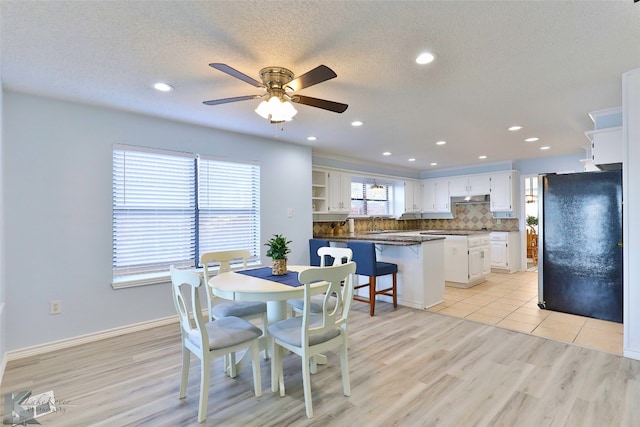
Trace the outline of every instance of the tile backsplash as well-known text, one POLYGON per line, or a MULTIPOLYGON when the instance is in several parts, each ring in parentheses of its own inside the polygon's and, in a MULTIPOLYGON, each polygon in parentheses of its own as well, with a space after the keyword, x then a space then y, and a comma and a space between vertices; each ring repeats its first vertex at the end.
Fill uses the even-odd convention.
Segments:
MULTIPOLYGON (((475 204, 456 204, 455 219, 424 219, 412 220, 380 219, 376 220, 376 228, 387 230, 454 230, 458 229, 473 230, 506 231, 519 231, 518 218, 501 219, 493 218, 489 208, 489 203, 479 203, 475 204)), ((331 223, 327 222, 314 222, 313 227, 313 236, 332 234, 348 234, 348 224, 344 222, 331 223)), ((354 223, 355 233, 369 231, 371 227, 371 219, 356 219, 354 223)))

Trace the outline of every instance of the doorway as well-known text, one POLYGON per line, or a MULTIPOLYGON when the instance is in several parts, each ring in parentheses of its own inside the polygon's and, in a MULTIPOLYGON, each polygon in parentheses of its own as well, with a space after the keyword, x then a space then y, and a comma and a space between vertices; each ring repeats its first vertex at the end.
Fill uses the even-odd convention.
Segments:
POLYGON ((522 246, 523 250, 522 257, 526 271, 538 271, 538 218, 539 214, 538 197, 538 175, 525 176, 523 182, 523 214, 524 243, 522 246))

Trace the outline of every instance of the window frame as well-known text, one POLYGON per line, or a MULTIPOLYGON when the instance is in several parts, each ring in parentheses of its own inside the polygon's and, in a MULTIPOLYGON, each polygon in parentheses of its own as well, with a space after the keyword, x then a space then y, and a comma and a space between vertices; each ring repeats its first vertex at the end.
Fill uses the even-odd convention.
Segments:
POLYGON ((393 200, 394 184, 389 182, 372 178, 358 177, 351 177, 351 199, 350 214, 356 216, 379 216, 388 217, 393 215, 393 200), (385 198, 373 198, 368 195, 368 190, 370 191, 372 186, 377 184, 385 187, 385 198), (370 213, 369 203, 375 203, 377 202, 384 202, 385 208, 385 213, 370 213), (362 198, 354 197, 354 185, 361 187, 362 191, 362 198), (362 207, 358 206, 362 203, 362 207))
MULTIPOLYGON (((235 249, 234 239, 239 236, 243 239, 243 246, 250 242, 252 257, 249 261, 249 265, 260 265, 260 228, 261 224, 260 209, 260 193, 261 165, 257 162, 232 160, 216 157, 183 152, 128 145, 113 144, 112 151, 112 199, 112 287, 116 289, 169 282, 169 276, 168 267, 175 262, 165 258, 156 268, 152 263, 130 267, 125 263, 117 267, 117 233, 121 234, 120 240, 125 241, 130 228, 123 231, 117 230, 118 222, 138 214, 145 215, 140 206, 130 206, 122 207, 123 202, 122 195, 117 192, 122 191, 122 186, 117 188, 116 178, 124 179, 124 189, 134 188, 126 180, 126 165, 117 165, 116 156, 128 152, 143 159, 145 153, 173 158, 185 157, 194 160, 189 167, 182 172, 188 171, 193 180, 193 187, 183 187, 192 189, 193 204, 183 210, 193 223, 182 228, 187 232, 186 239, 182 241, 182 235, 173 235, 177 242, 185 245, 189 242, 190 248, 188 259, 183 262, 176 262, 175 265, 200 270, 199 259, 200 251, 222 250, 226 247, 235 249), (207 241, 208 246, 217 240, 201 233, 212 233, 211 228, 206 229, 199 224, 202 219, 199 185, 208 186, 204 184, 200 166, 202 162, 222 167, 226 166, 227 170, 215 178, 225 177, 227 180, 215 186, 216 181, 209 180, 208 189, 216 191, 214 205, 222 200, 228 215, 222 221, 232 232, 225 234, 226 238, 231 240, 224 241, 222 247, 216 246, 201 247, 200 241, 207 241), (239 191, 237 186, 225 194, 224 189, 225 184, 230 186, 234 179, 242 181, 242 185, 248 184, 250 188, 246 192, 244 200, 249 209, 244 206, 243 215, 244 226, 248 221, 251 231, 249 237, 237 233, 237 226, 233 225, 239 210, 234 208, 239 191), (237 170, 249 175, 242 178, 234 174, 235 165, 243 166, 237 170), (122 176, 115 177, 120 172, 122 176), (117 166, 123 170, 116 170, 117 166)), ((166 193, 161 190, 171 191, 174 182, 153 181, 155 176, 149 179, 150 186, 155 185, 159 193, 143 192, 147 183, 143 178, 138 182, 137 193, 142 204, 147 203, 153 206, 161 205, 156 209, 162 213, 167 211, 162 208, 164 203, 171 205, 178 199, 183 196, 183 193, 172 193, 166 193)), ((143 234, 132 239, 136 244, 138 239, 142 249, 149 245, 151 249, 158 246, 146 242, 147 236, 143 234)), ((150 156, 148 164, 142 162, 142 168, 144 173, 145 166, 151 169, 156 166, 150 156)), ((128 178, 147 176, 133 174, 136 170, 134 165, 128 178)), ((156 234, 163 234, 147 230, 147 234, 154 238, 156 234)), ((211 200, 209 200, 207 210, 211 215, 211 200)), ((216 220, 216 216, 209 215, 209 222, 216 220)), ((150 217, 147 223, 152 223, 157 217, 150 217)), ((167 254, 158 251, 160 257, 167 254)), ((134 200, 134 195, 128 197, 134 200)), ((125 261, 130 261, 124 256, 125 261)), ((179 179, 185 176, 179 175, 179 179)))

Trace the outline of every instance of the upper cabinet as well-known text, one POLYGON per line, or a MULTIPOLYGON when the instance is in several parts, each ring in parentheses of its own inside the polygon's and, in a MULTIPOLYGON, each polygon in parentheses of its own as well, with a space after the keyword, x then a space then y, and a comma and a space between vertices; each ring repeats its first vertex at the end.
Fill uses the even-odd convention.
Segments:
POLYGON ((517 194, 516 190, 517 186, 517 171, 506 171, 504 172, 496 172, 490 174, 490 212, 504 212, 515 213, 517 209, 517 194))
POLYGON ((423 181, 422 206, 422 211, 426 213, 451 213, 449 190, 449 178, 444 178, 442 179, 427 179, 423 181))
POLYGON ((312 172, 312 213, 327 212, 328 210, 328 172, 314 169, 312 172))
POLYGON ((490 175, 486 174, 479 174, 475 175, 453 177, 449 179, 449 196, 453 197, 460 196, 466 196, 490 194, 490 175))
POLYGON ((591 159, 592 163, 602 170, 613 169, 620 169, 623 161, 623 136, 622 125, 623 123, 621 107, 615 107, 591 112, 589 115, 594 124, 594 129, 584 133, 591 142, 591 159))
POLYGON ((422 182, 415 180, 405 180, 404 183, 404 197, 405 201, 404 208, 404 212, 422 212, 422 182))
POLYGON ((591 151, 593 163, 601 169, 619 168, 622 162, 623 154, 623 143, 622 126, 612 127, 613 128, 602 129, 584 132, 591 141, 591 151))
POLYGON ((329 197, 329 203, 328 210, 334 212, 351 212, 351 175, 347 173, 335 171, 328 171, 329 197))

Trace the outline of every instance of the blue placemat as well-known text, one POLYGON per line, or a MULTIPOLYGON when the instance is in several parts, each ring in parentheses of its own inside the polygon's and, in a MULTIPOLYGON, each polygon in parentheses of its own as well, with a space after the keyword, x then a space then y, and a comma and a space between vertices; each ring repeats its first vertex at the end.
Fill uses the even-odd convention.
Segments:
POLYGON ((243 270, 235 271, 238 273, 276 282, 281 283, 288 286, 294 287, 298 287, 303 285, 298 281, 298 272, 289 271, 284 275, 273 275, 271 267, 256 268, 258 269, 243 270))

